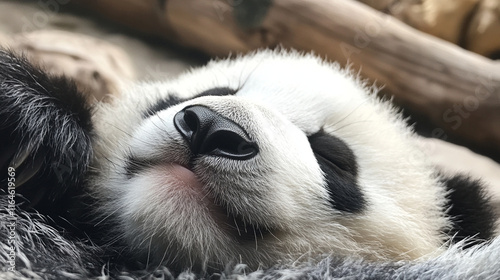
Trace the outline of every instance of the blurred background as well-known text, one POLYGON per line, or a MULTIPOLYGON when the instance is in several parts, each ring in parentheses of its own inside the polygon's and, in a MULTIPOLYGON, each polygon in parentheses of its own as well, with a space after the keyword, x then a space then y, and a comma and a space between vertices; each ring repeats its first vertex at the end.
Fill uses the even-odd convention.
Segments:
POLYGON ((119 95, 121 90, 132 82, 153 80, 172 79, 187 69, 205 64, 208 60, 244 53, 260 48, 292 48, 304 51, 313 51, 326 59, 348 65, 370 83, 382 88, 380 95, 392 98, 422 137, 420 143, 432 162, 450 172, 461 171, 484 179, 491 187, 491 191, 500 212, 500 61, 500 0, 312 0, 308 1, 290 0, 48 0, 17 1, 0 0, 0 45, 27 54, 33 62, 41 64, 50 72, 72 77, 87 95, 89 102, 104 101, 111 95, 119 95))

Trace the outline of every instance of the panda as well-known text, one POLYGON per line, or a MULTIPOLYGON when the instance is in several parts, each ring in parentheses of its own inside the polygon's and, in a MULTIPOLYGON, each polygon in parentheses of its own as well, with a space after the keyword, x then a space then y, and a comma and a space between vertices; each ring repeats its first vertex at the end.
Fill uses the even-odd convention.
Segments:
POLYGON ((280 50, 262 50, 233 59, 214 61, 169 81, 142 83, 128 87, 119 97, 90 106, 69 79, 49 75, 23 57, 8 51, 0 51, 0 108, 2 215, 0 258, 4 264, 0 273, 3 279, 26 279, 34 276, 52 279, 106 277, 205 277, 216 275, 221 278, 242 277, 257 279, 268 277, 358 277, 367 278, 440 276, 452 278, 479 275, 495 278, 499 276, 500 242, 495 236, 495 214, 481 182, 462 175, 444 176, 426 160, 416 144, 416 137, 400 114, 389 102, 376 97, 376 90, 348 70, 310 54, 280 50))

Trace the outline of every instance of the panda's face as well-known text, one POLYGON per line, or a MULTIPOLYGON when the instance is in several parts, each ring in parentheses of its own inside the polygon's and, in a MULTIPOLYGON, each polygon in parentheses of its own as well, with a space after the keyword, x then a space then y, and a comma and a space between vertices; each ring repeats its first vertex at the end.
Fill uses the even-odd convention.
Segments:
POLYGON ((104 215, 112 213, 119 225, 118 231, 133 254, 156 261, 165 261, 184 267, 207 268, 240 261, 253 266, 275 264, 277 260, 297 259, 307 253, 363 254, 373 257, 417 258, 438 249, 441 239, 438 233, 445 225, 445 220, 440 218, 440 202, 436 200, 435 180, 419 160, 406 161, 402 158, 413 149, 404 126, 386 105, 380 103, 358 82, 335 65, 328 65, 313 57, 267 52, 234 61, 222 61, 190 73, 172 82, 143 85, 133 89, 121 99, 97 109, 96 115, 98 136, 96 168, 103 170, 96 180, 95 192, 102 198, 104 215), (416 175, 423 184, 410 192, 402 190, 416 175), (408 169, 405 174, 395 176, 393 170, 408 169), (411 226, 414 232, 407 233, 404 228, 411 226))

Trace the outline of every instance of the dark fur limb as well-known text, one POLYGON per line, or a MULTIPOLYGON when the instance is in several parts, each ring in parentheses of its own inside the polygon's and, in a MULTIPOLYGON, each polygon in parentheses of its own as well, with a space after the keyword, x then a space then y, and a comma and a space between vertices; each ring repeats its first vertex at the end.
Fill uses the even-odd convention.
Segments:
POLYGON ((0 50, 0 180, 2 190, 6 191, 7 185, 7 169, 12 166, 15 170, 15 186, 18 206, 25 208, 36 208, 40 212, 49 214, 55 211, 52 206, 56 201, 64 202, 63 196, 71 194, 80 184, 89 164, 92 153, 91 142, 91 115, 84 98, 77 90, 74 83, 63 77, 55 77, 47 75, 43 70, 30 64, 24 57, 14 55, 10 52, 0 50), (27 203, 21 203, 23 198, 27 199, 27 203))

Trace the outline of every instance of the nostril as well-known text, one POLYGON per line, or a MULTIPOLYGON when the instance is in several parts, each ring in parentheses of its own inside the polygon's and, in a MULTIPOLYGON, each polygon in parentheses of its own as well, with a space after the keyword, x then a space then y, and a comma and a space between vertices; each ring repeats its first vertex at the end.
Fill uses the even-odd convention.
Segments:
POLYGON ((258 148, 256 144, 247 140, 243 137, 233 131, 221 130, 217 131, 208 137, 204 144, 205 144, 200 152, 202 153, 216 155, 234 159, 243 160, 249 159, 255 156, 258 152, 258 148))
POLYGON ((245 130, 236 123, 231 120, 204 106, 194 105, 185 108, 174 116, 174 126, 186 141, 193 154, 204 154, 224 157, 233 159, 244 160, 254 157, 259 151, 257 144, 250 140, 245 130))
POLYGON ((179 111, 174 117, 174 125, 175 127, 184 139, 188 142, 190 142, 193 134, 192 125, 190 126, 185 120, 185 112, 183 111, 179 111))
POLYGON ((189 129, 190 130, 190 134, 194 134, 195 133, 199 130, 200 126, 200 121, 195 113, 191 111, 188 110, 184 112, 183 119, 185 123, 189 129))

